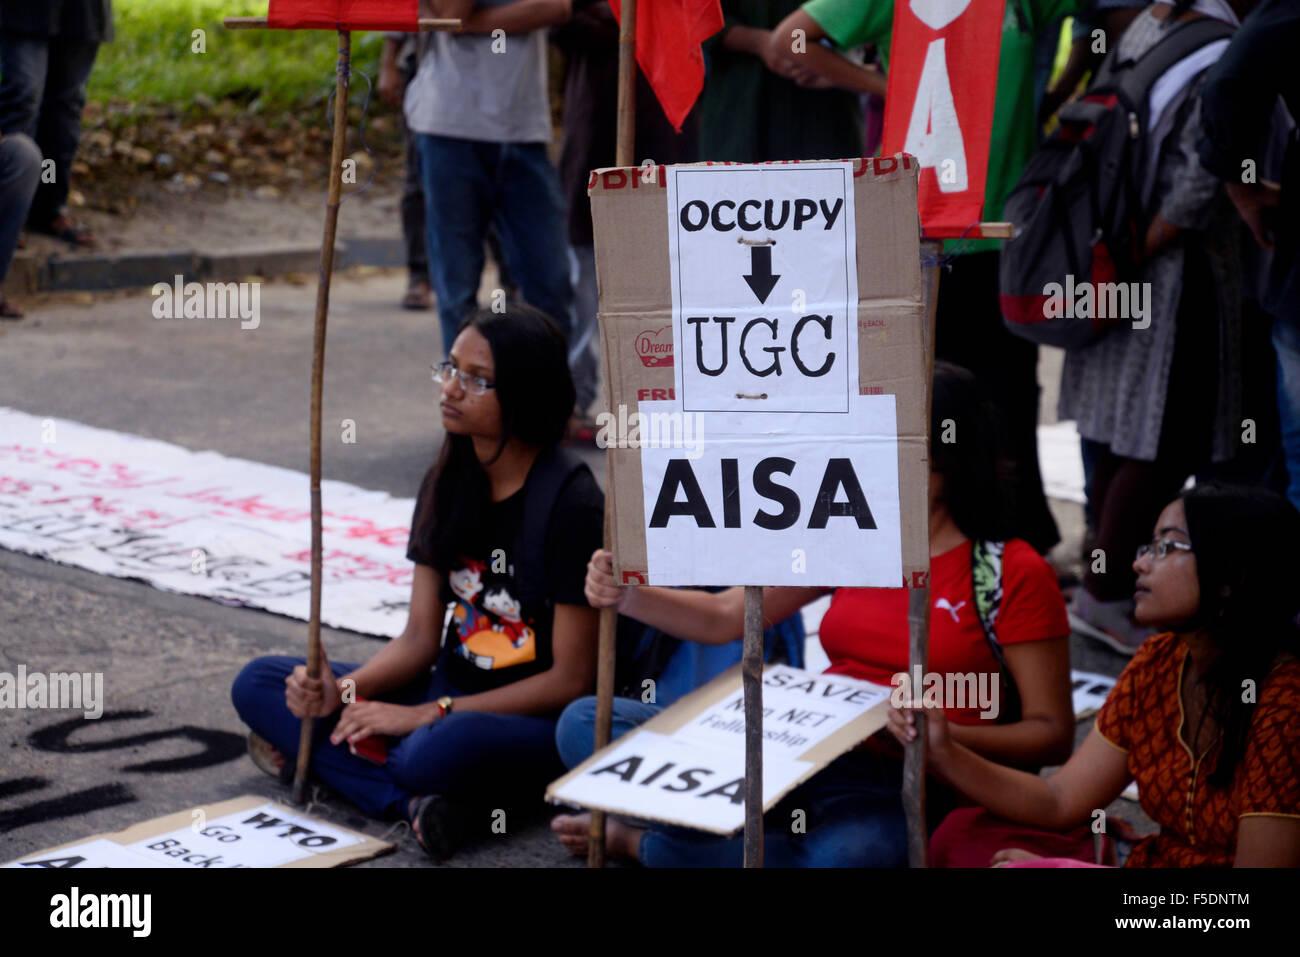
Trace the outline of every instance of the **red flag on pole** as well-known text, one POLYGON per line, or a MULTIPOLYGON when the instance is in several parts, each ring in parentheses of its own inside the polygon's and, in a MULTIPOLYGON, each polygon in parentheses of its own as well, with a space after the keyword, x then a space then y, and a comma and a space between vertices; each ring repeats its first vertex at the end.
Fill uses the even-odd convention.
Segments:
POLYGON ((275 29, 344 29, 358 31, 391 31, 414 32, 418 30, 418 0, 269 0, 267 27, 275 29))
MULTIPOLYGON (((678 132, 702 90, 705 70, 701 43, 724 27, 724 21, 719 0, 654 0, 639 3, 636 12, 636 45, 637 61, 663 108, 666 117, 678 132)), ((621 0, 608 0, 615 16, 621 19, 621 0)))
POLYGON ((922 226, 930 238, 959 237, 982 218, 1005 0, 914 0, 895 4, 882 150, 885 157, 902 151, 915 155, 921 166, 918 203, 922 226))

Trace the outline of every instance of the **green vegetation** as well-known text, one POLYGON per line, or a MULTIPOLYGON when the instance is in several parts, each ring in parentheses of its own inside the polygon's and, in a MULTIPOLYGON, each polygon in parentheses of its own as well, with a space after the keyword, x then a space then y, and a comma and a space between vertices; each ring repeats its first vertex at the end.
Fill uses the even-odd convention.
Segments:
MULTIPOLYGON (((271 120, 283 113, 319 105, 332 89, 336 54, 335 34, 325 31, 226 30, 221 23, 223 16, 266 15, 267 0, 118 0, 114 5, 115 39, 101 47, 89 86, 89 100, 112 114, 150 112, 159 109, 188 112, 207 98, 216 101, 230 99, 271 120), (205 30, 206 53, 193 52, 196 29, 205 30)), ((381 33, 354 33, 352 47, 353 67, 375 78, 383 38, 381 33)), ((365 80, 356 77, 353 91, 364 91, 365 80)))

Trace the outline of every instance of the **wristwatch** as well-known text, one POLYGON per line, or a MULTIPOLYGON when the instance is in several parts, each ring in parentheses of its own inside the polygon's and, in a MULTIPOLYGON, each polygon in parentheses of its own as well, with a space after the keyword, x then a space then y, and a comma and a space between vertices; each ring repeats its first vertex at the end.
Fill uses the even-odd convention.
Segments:
POLYGON ((444 718, 452 712, 453 708, 453 699, 449 696, 444 695, 435 701, 441 712, 440 717, 444 718))

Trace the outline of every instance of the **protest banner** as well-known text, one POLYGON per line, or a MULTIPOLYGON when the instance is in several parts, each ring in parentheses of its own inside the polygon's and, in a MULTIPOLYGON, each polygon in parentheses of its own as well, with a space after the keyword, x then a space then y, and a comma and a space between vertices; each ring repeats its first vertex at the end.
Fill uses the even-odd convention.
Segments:
POLYGON ((595 171, 590 181, 609 410, 599 421, 611 462, 612 540, 616 577, 625 584, 922 586, 928 566, 926 371, 914 162, 908 156, 834 162, 696 165, 595 171))
MULTIPOLYGON (((740 666, 735 666, 584 762, 548 787, 547 799, 725 835, 734 835, 744 825, 745 756, 740 746, 745 729, 740 666)), ((766 812, 789 791, 884 725, 890 688, 838 675, 821 675, 783 665, 769 665, 763 673, 762 744, 763 755, 762 806, 766 812)))
POLYGON ((981 223, 996 89, 1005 0, 901 0, 895 4, 882 147, 884 153, 905 152, 915 156, 920 168, 919 211, 927 238, 1006 236, 1006 231, 981 223))
POLYGON ((393 844, 325 822, 252 794, 155 818, 114 833, 99 835, 29 854, 2 866, 8 868, 171 868, 213 870, 236 868, 330 868, 358 862, 393 850, 393 844))

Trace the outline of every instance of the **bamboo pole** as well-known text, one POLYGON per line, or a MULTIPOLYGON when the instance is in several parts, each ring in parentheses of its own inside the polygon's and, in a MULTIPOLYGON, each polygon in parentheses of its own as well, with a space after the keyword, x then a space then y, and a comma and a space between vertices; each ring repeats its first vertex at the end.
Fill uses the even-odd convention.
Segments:
MULTIPOLYGON (((268 17, 248 16, 232 16, 223 18, 223 25, 228 29, 269 29, 268 17)), ((445 30, 453 32, 459 32, 462 22, 458 19, 428 18, 419 18, 417 22, 419 31, 445 30)))
MULTIPOLYGON (((926 867, 928 860, 928 834, 926 818, 926 784, 925 773, 928 748, 924 713, 914 712, 918 736, 905 746, 902 794, 907 823, 909 865, 918 868, 926 867)), ((910 589, 908 608, 909 648, 908 681, 918 673, 924 674, 928 669, 928 653, 930 622, 928 539, 928 494, 929 476, 925 476, 926 493, 923 497, 927 510, 923 526, 927 531, 926 573, 924 586, 910 589)), ((927 461, 929 457, 929 428, 934 359, 935 320, 940 266, 925 267, 923 279, 924 322, 923 327, 923 359, 925 371, 924 420, 927 431, 927 461)), ((921 249, 932 257, 940 255, 941 243, 927 239, 921 249)), ((919 696, 921 688, 912 686, 911 697, 919 696)))
POLYGON ((759 586, 744 586, 744 630, 742 661, 743 706, 745 721, 745 814, 743 867, 760 869, 763 865, 763 771, 762 740, 763 719, 762 704, 763 642, 763 589, 759 586))
MULTIPOLYGON (((636 80, 635 47, 637 0, 622 0, 619 35, 619 62, 615 165, 623 168, 636 165, 634 155, 636 80)), ((594 748, 598 750, 609 744, 612 722, 616 643, 617 612, 613 607, 602 609, 600 616, 597 668, 597 703, 594 734, 594 748)), ((592 810, 588 838, 588 863, 590 867, 603 867, 605 859, 605 811, 592 810)), ((609 448, 606 452, 606 491, 604 536, 607 548, 612 544, 613 510, 611 499, 613 488, 613 469, 609 448)), ((610 370, 606 367, 604 376, 607 391, 611 382, 610 370)))
MULTIPOLYGON (((338 49, 328 199, 321 252, 313 345, 310 410, 311 581, 307 665, 307 677, 315 679, 319 676, 321 663, 320 618, 322 583, 322 535, 321 472, 322 396, 327 320, 338 214, 341 192, 341 173, 347 126, 347 109, 350 80, 350 31, 340 30, 338 34, 338 49)), ((306 716, 302 723, 292 795, 295 805, 304 803, 305 784, 310 762, 314 719, 306 716)))

